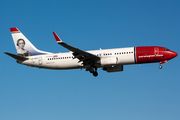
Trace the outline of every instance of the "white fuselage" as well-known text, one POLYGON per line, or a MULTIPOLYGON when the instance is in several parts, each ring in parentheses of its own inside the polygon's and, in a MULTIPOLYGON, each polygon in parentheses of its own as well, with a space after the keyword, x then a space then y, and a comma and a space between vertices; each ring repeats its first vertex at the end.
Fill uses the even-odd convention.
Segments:
MULTIPOLYGON (((82 61, 78 61, 80 60, 76 58, 75 59, 71 51, 66 53, 47 54, 41 55, 31 56, 27 57, 30 59, 23 61, 18 61, 18 63, 26 65, 31 67, 35 67, 49 69, 72 69, 83 68, 87 68, 90 66, 84 66, 82 61)), ((110 66, 119 65, 135 64, 135 52, 134 47, 130 47, 126 48, 108 49, 101 50, 85 51, 97 56, 101 58, 101 60, 95 65, 98 67, 110 66)))

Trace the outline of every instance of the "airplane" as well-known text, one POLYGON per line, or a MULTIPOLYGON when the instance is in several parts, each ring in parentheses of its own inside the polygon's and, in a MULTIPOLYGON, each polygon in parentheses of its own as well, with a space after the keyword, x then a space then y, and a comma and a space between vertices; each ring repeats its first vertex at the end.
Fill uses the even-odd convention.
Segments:
POLYGON ((53 34, 57 43, 62 46, 69 50, 69 52, 63 53, 54 53, 42 51, 36 48, 18 29, 19 28, 13 27, 15 28, 10 28, 10 29, 12 36, 17 52, 18 55, 6 52, 3 52, 6 54, 15 59, 16 59, 17 63, 29 66, 30 67, 34 67, 48 69, 62 70, 73 69, 84 69, 88 71, 94 75, 95 77, 98 76, 97 68, 101 68, 105 71, 110 72, 118 72, 123 71, 123 66, 125 65, 138 64, 150 63, 159 62, 159 67, 161 70, 162 66, 161 64, 166 63, 171 59, 179 55, 175 52, 165 47, 153 46, 130 47, 124 48, 107 49, 103 49, 87 51, 82 50, 72 46, 62 41, 59 37, 54 31, 53 34))

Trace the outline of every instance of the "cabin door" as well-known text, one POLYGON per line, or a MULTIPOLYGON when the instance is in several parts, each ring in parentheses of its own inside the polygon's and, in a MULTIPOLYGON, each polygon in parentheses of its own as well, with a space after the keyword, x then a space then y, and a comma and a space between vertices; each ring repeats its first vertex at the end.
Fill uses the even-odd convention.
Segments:
POLYGON ((39 57, 38 62, 39 60, 39 65, 42 65, 42 57, 39 57))
POLYGON ((159 48, 155 47, 157 48, 154 48, 154 54, 157 55, 159 54, 159 48))
POLYGON ((159 48, 155 47, 157 48, 154 48, 154 53, 155 55, 154 59, 158 61, 161 57, 159 54, 159 48))

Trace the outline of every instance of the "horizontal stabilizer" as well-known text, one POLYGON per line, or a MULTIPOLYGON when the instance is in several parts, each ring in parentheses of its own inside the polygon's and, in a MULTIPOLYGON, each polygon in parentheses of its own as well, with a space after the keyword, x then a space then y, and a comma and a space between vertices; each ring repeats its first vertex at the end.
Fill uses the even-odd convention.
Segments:
POLYGON ((17 55, 11 53, 5 52, 4 53, 17 60, 28 60, 30 58, 27 58, 17 55))

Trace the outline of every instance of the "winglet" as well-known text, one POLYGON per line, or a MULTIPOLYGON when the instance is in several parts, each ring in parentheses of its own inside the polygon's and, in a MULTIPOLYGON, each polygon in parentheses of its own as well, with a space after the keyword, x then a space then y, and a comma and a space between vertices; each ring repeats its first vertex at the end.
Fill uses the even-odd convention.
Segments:
POLYGON ((53 34, 57 42, 58 43, 62 43, 63 42, 54 31, 53 34))

